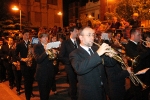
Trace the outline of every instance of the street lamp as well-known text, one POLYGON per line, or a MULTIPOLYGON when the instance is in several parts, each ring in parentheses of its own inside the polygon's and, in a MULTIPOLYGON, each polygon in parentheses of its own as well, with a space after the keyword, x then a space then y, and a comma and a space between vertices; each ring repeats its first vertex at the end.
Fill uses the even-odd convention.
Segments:
POLYGON ((15 6, 11 9, 17 11, 19 10, 20 12, 20 30, 22 30, 22 26, 21 17, 21 12, 20 5, 19 3, 19 8, 16 6, 15 6))
POLYGON ((62 16, 63 15, 62 12, 58 12, 57 15, 61 16, 60 19, 61 17, 61 21, 60 24, 61 22, 61 27, 63 27, 63 23, 62 16))

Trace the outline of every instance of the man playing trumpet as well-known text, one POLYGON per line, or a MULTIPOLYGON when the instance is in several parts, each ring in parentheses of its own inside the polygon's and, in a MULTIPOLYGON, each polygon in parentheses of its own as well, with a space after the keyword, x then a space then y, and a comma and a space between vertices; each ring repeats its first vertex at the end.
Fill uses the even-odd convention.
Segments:
POLYGON ((71 63, 76 73, 77 73, 78 81, 79 96, 78 100, 106 100, 106 94, 107 88, 106 90, 107 80, 105 73, 104 64, 105 66, 109 66, 111 67, 116 65, 118 63, 113 59, 109 57, 115 56, 113 55, 117 53, 115 52, 114 52, 108 44, 104 43, 98 48, 93 46, 94 38, 94 31, 92 28, 86 27, 80 30, 82 31, 79 34, 80 44, 79 48, 73 51, 69 56, 71 63), (106 56, 107 55, 109 56, 106 56))

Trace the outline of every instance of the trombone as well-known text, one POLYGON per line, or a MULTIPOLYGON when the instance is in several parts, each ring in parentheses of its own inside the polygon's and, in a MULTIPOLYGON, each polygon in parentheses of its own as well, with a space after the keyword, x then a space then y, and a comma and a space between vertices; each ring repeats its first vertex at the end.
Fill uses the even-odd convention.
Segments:
MULTIPOLYGON (((138 86, 140 84, 142 86, 143 90, 147 89, 149 87, 141 81, 134 73, 130 73, 130 76, 129 77, 131 81, 132 81, 135 86, 138 86)), ((116 54, 113 55, 115 56, 111 57, 116 60, 122 64, 124 66, 121 66, 123 70, 126 70, 127 67, 129 67, 124 61, 121 57, 116 54)), ((101 46, 97 43, 93 42, 94 44, 100 47, 101 46)), ((116 52, 112 47, 111 50, 112 50, 116 52)))

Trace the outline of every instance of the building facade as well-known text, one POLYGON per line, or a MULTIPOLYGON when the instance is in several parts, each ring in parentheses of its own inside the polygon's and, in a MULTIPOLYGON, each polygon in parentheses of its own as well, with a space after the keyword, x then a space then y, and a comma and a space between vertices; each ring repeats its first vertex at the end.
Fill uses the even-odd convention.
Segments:
POLYGON ((44 27, 49 28, 54 26, 55 25, 62 27, 63 27, 63 23, 62 16, 63 18, 62 11, 62 7, 63 9, 62 3, 63 5, 63 0, 19 0, 17 1, 20 5, 20 8, 22 13, 24 16, 24 18, 22 18, 22 23, 26 23, 29 27, 44 27))
POLYGON ((94 2, 90 2, 90 0, 87 4, 86 2, 86 5, 82 7, 80 7, 79 12, 79 14, 80 16, 84 14, 85 15, 88 17, 90 17, 90 16, 94 18, 95 19, 100 19, 100 1, 94 2))

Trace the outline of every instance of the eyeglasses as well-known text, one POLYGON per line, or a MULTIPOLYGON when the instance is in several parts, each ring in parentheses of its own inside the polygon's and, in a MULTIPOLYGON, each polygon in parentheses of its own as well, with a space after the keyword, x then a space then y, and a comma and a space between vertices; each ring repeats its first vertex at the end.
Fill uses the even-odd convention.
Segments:
POLYGON ((95 37, 95 34, 91 34, 87 35, 81 35, 83 36, 94 37, 95 37))

